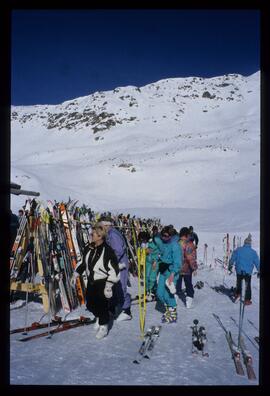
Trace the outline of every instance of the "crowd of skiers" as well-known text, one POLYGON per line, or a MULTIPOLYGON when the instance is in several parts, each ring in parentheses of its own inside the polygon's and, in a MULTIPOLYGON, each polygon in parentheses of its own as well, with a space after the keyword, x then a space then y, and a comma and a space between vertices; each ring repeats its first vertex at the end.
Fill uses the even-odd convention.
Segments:
MULTIPOLYGON (((92 228, 92 242, 85 250, 82 264, 74 271, 74 280, 86 270, 88 278, 86 295, 87 307, 97 318, 95 326, 97 332, 96 337, 100 339, 106 336, 109 330, 109 322, 111 317, 118 321, 128 320, 132 319, 131 308, 131 297, 127 290, 129 279, 129 261, 126 241, 121 232, 116 227, 112 218, 105 216, 100 218, 98 223, 92 228)), ((175 295, 185 297, 186 308, 191 308, 193 302, 194 292, 192 278, 196 273, 198 267, 197 262, 197 249, 199 241, 198 235, 193 231, 193 227, 182 227, 178 233, 172 225, 165 226, 160 230, 155 224, 149 233, 147 228, 138 234, 138 241, 141 247, 146 247, 146 291, 148 300, 158 300, 163 306, 164 312, 160 320, 164 323, 173 323, 177 321, 177 302, 175 295), (183 280, 185 285, 185 294, 181 293, 183 280)), ((236 301, 241 292, 241 280, 245 279, 247 283, 245 302, 246 306, 251 303, 251 296, 250 281, 254 265, 259 270, 259 260, 256 251, 251 248, 251 235, 244 241, 244 246, 236 249, 231 256, 229 270, 235 263, 237 276, 236 301)))
MULTIPOLYGON (((128 251, 125 237, 115 226, 113 219, 103 215, 92 228, 91 235, 91 243, 85 249, 82 262, 77 267, 72 278, 72 285, 76 284, 76 278, 86 272, 87 276, 86 305, 88 310, 93 313, 96 318, 97 339, 102 338, 108 334, 109 322, 112 317, 119 321, 132 319, 131 308, 131 297, 127 290, 129 282, 129 262, 128 251)), ((194 289, 192 283, 192 276, 197 270, 196 250, 198 243, 198 237, 192 228, 183 227, 178 234, 172 225, 163 227, 160 232, 158 226, 154 225, 150 233, 146 226, 145 230, 138 233, 138 241, 140 246, 146 248, 146 285, 147 299, 156 299, 163 304, 164 312, 161 319, 163 323, 172 323, 177 321, 177 317, 175 293, 181 293, 182 281, 183 279, 186 287, 186 304, 187 308, 191 307, 194 294, 194 289)))
MULTIPOLYGON (((119 322, 132 319, 131 306, 131 297, 128 292, 130 267, 132 262, 129 229, 129 215, 126 217, 121 214, 115 217, 108 213, 98 215, 91 211, 91 223, 89 241, 84 247, 82 260, 78 264, 71 278, 71 284, 75 288, 77 278, 85 274, 87 278, 86 299, 86 308, 95 315, 96 321, 94 326, 97 331, 96 338, 101 339, 108 334, 110 321, 115 320, 119 322)), ((136 233, 137 245, 145 249, 146 253, 145 272, 145 279, 146 297, 148 301, 156 300, 162 305, 164 312, 161 318, 162 323, 175 323, 177 319, 177 305, 176 294, 185 301, 186 308, 191 308, 194 296, 194 290, 192 279, 196 274, 198 266, 197 261, 197 251, 199 239, 192 226, 188 227, 182 227, 178 233, 172 224, 162 227, 159 221, 154 222, 149 219, 139 223, 136 233), (185 286, 185 293, 181 292, 183 281, 185 286)), ((251 275, 255 265, 259 272, 259 259, 255 250, 251 248, 251 234, 245 240, 243 246, 235 249, 230 259, 228 271, 232 270, 234 264, 236 268, 237 282, 235 301, 239 299, 241 292, 242 279, 246 280, 245 305, 251 304, 251 275)), ((133 252, 136 257, 135 248, 133 252)), ((19 214, 23 214, 22 209, 19 214)))

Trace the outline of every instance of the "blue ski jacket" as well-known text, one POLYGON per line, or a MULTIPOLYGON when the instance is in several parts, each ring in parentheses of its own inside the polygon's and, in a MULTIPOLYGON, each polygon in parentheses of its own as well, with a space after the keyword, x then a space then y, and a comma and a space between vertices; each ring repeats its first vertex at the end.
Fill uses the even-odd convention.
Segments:
POLYGON ((237 274, 241 274, 243 272, 250 275, 252 274, 254 266, 256 267, 259 272, 260 265, 259 258, 257 253, 254 249, 253 250, 249 244, 244 244, 243 246, 236 249, 233 253, 230 259, 229 264, 230 266, 235 265, 236 271, 237 274))
POLYGON ((159 252, 160 252, 159 247, 154 238, 151 238, 148 243, 148 248, 150 252, 147 254, 146 261, 150 263, 152 263, 154 261, 158 262, 158 258, 159 252))
POLYGON ((175 272, 173 273, 178 274, 182 266, 182 253, 181 248, 178 242, 172 238, 171 240, 165 243, 158 237, 156 237, 156 240, 160 249, 160 255, 159 262, 164 262, 162 263, 170 264, 169 269, 170 272, 175 272))

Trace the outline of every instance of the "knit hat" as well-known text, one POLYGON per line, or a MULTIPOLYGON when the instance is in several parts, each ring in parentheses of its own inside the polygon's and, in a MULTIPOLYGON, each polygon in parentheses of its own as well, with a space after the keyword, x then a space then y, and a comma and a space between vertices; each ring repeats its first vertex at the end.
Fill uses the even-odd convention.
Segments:
POLYGON ((252 238, 250 233, 249 233, 247 238, 244 240, 244 244, 248 244, 251 245, 252 241, 252 238))

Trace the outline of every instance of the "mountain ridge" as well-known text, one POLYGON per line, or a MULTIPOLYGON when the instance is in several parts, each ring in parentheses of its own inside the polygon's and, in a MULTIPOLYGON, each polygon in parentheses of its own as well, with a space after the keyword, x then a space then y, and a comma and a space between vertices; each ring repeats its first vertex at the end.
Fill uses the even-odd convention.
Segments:
POLYGON ((22 183, 25 188, 39 189, 45 199, 65 200, 68 195, 96 207, 107 209, 130 207, 173 207, 206 208, 233 204, 234 199, 241 192, 244 198, 259 201, 260 129, 260 71, 248 77, 232 74, 205 79, 200 77, 164 79, 139 88, 130 86, 117 88, 66 101, 59 105, 12 106, 12 180, 22 183))

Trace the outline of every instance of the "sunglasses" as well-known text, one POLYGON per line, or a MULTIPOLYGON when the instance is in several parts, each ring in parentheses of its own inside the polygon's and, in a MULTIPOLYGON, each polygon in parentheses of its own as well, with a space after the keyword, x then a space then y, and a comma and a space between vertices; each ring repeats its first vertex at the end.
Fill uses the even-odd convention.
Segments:
POLYGON ((171 236, 167 234, 163 234, 162 237, 163 238, 165 239, 169 239, 171 236))

